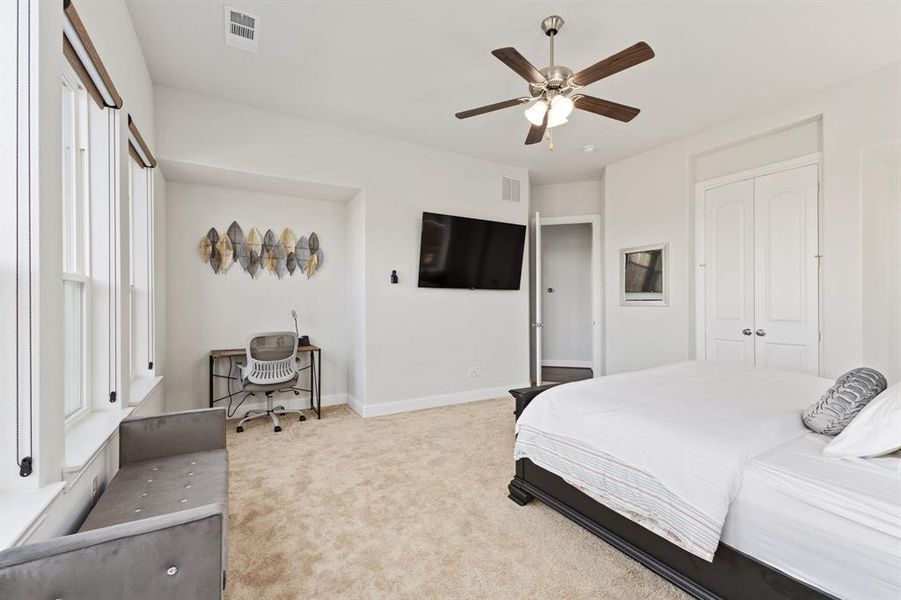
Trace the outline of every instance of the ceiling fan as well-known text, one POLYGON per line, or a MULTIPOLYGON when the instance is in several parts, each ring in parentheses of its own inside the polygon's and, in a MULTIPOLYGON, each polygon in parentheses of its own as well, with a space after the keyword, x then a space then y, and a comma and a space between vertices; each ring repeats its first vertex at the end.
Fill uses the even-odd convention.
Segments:
POLYGON ((531 125, 525 141, 526 145, 535 144, 542 140, 549 129, 566 123, 573 107, 624 122, 629 122, 639 113, 640 109, 579 93, 582 87, 651 59, 656 55, 649 45, 643 41, 575 73, 564 65, 554 65, 554 41, 564 22, 560 16, 552 15, 542 21, 541 29, 550 39, 550 66, 538 70, 514 48, 508 47, 495 50, 491 53, 529 83, 529 95, 455 113, 459 120, 502 109, 533 102, 524 112, 531 125))

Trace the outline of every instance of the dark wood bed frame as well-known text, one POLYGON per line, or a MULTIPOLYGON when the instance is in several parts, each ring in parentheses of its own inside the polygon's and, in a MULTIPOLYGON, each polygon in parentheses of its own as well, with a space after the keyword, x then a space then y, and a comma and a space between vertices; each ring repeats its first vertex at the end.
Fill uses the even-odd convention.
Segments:
MULTIPOLYGON (((516 462, 516 473, 509 485, 509 498, 518 504, 523 505, 535 498, 573 521, 649 569, 696 598, 707 600, 762 600, 766 599, 819 600, 834 598, 721 543, 711 564, 662 538, 638 524, 601 504, 567 483, 562 478, 536 465, 526 458, 516 462)), ((517 420, 532 399, 555 384, 509 391, 515 399, 515 412, 517 420)))

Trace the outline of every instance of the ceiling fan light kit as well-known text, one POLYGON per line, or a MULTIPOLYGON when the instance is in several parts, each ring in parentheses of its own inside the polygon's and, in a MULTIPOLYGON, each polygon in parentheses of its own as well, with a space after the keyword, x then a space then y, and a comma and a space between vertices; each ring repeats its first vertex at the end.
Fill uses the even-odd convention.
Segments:
POLYGON ((653 58, 654 52, 647 43, 641 42, 575 73, 567 67, 555 64, 554 40, 565 22, 560 16, 552 15, 542 20, 541 29, 550 38, 549 66, 539 70, 514 48, 508 47, 495 50, 491 53, 528 82, 529 95, 457 113, 457 119, 463 119, 530 102, 524 113, 531 126, 525 141, 526 145, 536 144, 549 135, 549 129, 565 124, 575 108, 624 122, 629 122, 639 113, 639 109, 583 94, 578 90, 587 85, 653 58))

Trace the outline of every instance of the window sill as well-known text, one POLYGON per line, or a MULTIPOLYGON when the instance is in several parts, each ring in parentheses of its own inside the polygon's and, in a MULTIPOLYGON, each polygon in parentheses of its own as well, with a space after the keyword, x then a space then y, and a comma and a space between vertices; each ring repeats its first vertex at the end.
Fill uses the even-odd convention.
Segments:
POLYGON ((54 500, 63 490, 65 486, 65 482, 58 482, 33 489, 9 491, 0 494, 0 541, 0 551, 15 545, 44 520, 40 517, 54 500))
POLYGON ((110 440, 117 431, 121 421, 129 416, 146 400, 152 395, 164 378, 159 376, 134 379, 130 387, 129 394, 129 405, 119 409, 114 408, 93 411, 81 418, 68 429, 66 436, 65 460, 62 470, 65 479, 78 474, 110 440))
POLYGON ((90 412, 76 419, 69 427, 66 434, 65 461, 62 469, 63 480, 34 489, 14 490, 0 493, 0 550, 16 545, 43 522, 43 514, 55 499, 78 480, 82 471, 105 446, 116 433, 121 422, 154 393, 163 377, 145 377, 132 382, 129 406, 119 409, 114 408, 90 412))
POLYGON ((65 460, 62 469, 64 476, 80 472, 107 443, 118 430, 119 423, 133 412, 134 407, 129 407, 122 409, 113 409, 94 411, 80 420, 69 429, 66 435, 65 460))
POLYGON ((143 376, 134 378, 131 382, 129 392, 129 399, 128 406, 133 407, 137 407, 152 394, 163 380, 163 376, 143 376))

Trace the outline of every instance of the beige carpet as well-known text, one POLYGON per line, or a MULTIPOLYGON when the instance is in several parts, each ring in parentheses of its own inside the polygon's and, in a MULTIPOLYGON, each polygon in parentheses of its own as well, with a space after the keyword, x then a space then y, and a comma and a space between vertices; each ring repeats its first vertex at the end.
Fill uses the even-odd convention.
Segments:
POLYGON ((675 588, 539 502, 520 507, 508 500, 506 487, 512 475, 513 399, 500 399, 364 420, 345 407, 331 408, 320 421, 283 421, 284 432, 274 434, 270 425, 258 420, 238 435, 231 426, 228 437, 231 464, 229 600, 308 598, 595 598, 635 599, 686 598, 675 588))

